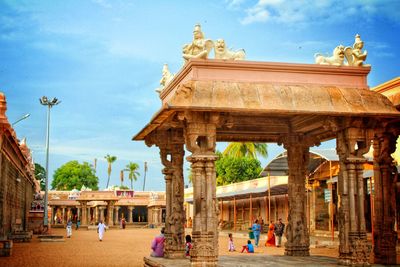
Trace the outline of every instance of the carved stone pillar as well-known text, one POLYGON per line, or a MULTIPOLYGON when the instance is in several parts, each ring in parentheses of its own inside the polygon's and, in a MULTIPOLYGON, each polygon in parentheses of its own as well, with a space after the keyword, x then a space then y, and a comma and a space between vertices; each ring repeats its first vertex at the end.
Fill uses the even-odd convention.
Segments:
POLYGON ((218 256, 218 216, 219 212, 216 194, 216 183, 215 162, 217 158, 215 154, 216 136, 216 128, 219 121, 219 115, 210 113, 195 112, 183 114, 186 120, 185 137, 186 147, 193 154, 186 159, 191 163, 193 179, 193 226, 192 231, 193 247, 190 253, 192 266, 217 266, 218 256))
POLYGON ((80 201, 82 211, 81 222, 82 226, 86 226, 88 224, 87 217, 87 201, 80 201))
POLYGON ((339 263, 345 265, 361 265, 368 264, 370 249, 367 241, 365 224, 364 203, 365 196, 363 178, 363 165, 367 160, 362 156, 369 151, 370 143, 370 138, 369 133, 366 129, 362 128, 362 124, 352 121, 343 127, 337 134, 337 152, 339 156, 340 166, 340 171, 338 179, 338 208, 339 236, 340 245, 339 246, 339 263))
POLYGON ((62 207, 62 219, 61 223, 64 224, 65 222, 65 218, 66 214, 65 213, 66 207, 62 207))
POLYGON ((109 203, 108 201, 107 210, 107 225, 111 226, 115 225, 113 223, 113 212, 114 208, 113 210, 114 201, 110 201, 109 203))
POLYGON ((80 214, 81 214, 80 210, 80 206, 76 206, 77 210, 77 219, 80 219, 80 214))
POLYGON ((285 148, 287 151, 287 155, 289 171, 288 184, 288 223, 286 231, 287 242, 285 246, 285 255, 292 256, 309 256, 309 245, 310 245, 306 214, 306 195, 305 188, 306 172, 309 160, 309 143, 302 135, 288 135, 283 142, 285 148))
POLYGON ((96 206, 94 209, 94 222, 95 224, 98 223, 99 219, 99 206, 96 206))
POLYGON ((87 207, 87 217, 86 215, 87 221, 88 226, 91 222, 91 208, 89 207, 87 207))
POLYGON ((397 233, 394 229, 395 221, 395 214, 396 208, 395 191, 397 170, 392 158, 391 155, 396 149, 396 143, 397 135, 388 132, 382 133, 382 132, 375 135, 373 146, 374 148, 374 188, 375 192, 374 201, 374 208, 375 212, 374 223, 374 255, 375 263, 390 265, 396 265, 396 251, 397 233))
POLYGON ((118 225, 119 224, 119 220, 118 216, 119 206, 114 206, 114 215, 113 213, 114 217, 114 225, 118 225))
POLYGON ((104 213, 105 207, 101 206, 100 208, 99 206, 100 220, 104 222, 102 223, 106 222, 104 220, 104 213))
POLYGON ((160 149, 161 160, 164 166, 163 173, 165 177, 166 185, 166 201, 165 242, 165 258, 185 258, 185 234, 184 229, 185 215, 183 206, 184 198, 183 160, 184 152, 183 144, 184 144, 183 134, 181 130, 170 129, 166 131, 160 132, 155 136, 155 143, 160 149))
POLYGON ((131 223, 133 222, 132 217, 132 213, 134 208, 135 207, 131 206, 126 207, 128 208, 128 213, 127 222, 131 223))

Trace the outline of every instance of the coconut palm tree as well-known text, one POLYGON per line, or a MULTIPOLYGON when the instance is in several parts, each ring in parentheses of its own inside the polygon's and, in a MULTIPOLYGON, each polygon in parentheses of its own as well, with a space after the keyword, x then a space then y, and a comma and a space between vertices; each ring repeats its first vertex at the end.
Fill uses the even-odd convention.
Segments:
POLYGON ((231 142, 231 144, 230 142, 224 151, 223 150, 223 155, 226 155, 234 157, 248 157, 257 159, 257 155, 258 155, 262 157, 267 157, 268 155, 267 148, 267 144, 263 143, 240 142, 239 142, 231 142))
POLYGON ((140 173, 138 172, 139 166, 138 164, 133 162, 129 162, 126 166, 127 171, 129 171, 129 179, 131 182, 131 188, 133 191, 133 180, 137 181, 138 176, 140 176, 140 173))
POLYGON ((107 184, 106 188, 108 188, 111 174, 112 168, 112 163, 114 163, 117 159, 117 157, 115 156, 110 156, 108 153, 104 158, 107 160, 108 164, 108 177, 107 184))

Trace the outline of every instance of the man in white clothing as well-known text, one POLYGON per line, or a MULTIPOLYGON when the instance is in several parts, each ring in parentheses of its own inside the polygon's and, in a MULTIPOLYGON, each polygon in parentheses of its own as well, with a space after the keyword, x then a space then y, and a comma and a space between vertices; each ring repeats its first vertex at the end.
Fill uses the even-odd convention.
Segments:
POLYGON ((97 231, 99 235, 99 240, 102 241, 104 233, 106 230, 106 226, 101 219, 98 225, 97 230, 97 231))

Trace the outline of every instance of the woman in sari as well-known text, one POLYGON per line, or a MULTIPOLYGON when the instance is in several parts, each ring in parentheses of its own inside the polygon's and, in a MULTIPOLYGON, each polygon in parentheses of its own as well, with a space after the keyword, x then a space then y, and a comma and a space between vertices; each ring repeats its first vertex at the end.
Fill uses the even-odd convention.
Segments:
POLYGON ((272 221, 271 221, 268 228, 269 229, 267 235, 267 240, 265 244, 265 246, 275 246, 275 240, 274 229, 274 225, 272 221))

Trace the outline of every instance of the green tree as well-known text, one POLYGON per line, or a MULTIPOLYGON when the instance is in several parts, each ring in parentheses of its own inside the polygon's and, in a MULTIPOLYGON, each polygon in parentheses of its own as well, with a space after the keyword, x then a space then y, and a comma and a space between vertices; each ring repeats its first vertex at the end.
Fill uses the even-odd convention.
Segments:
POLYGON ((124 185, 120 185, 122 186, 119 186, 119 188, 125 190, 125 189, 129 189, 129 187, 124 185))
POLYGON ((223 153, 225 156, 238 157, 248 157, 252 158, 257 159, 257 155, 261 156, 262 157, 267 157, 268 155, 267 148, 267 144, 263 143, 240 142, 239 142, 230 142, 226 148, 223 153))
POLYGON ((42 191, 45 191, 45 186, 46 170, 40 164, 36 163, 34 164, 35 168, 35 172, 34 170, 35 177, 40 183, 40 187, 42 191))
POLYGON ((53 189, 60 190, 64 190, 81 189, 83 185, 88 188, 90 188, 93 190, 98 190, 98 185, 99 179, 95 176, 93 168, 86 161, 81 164, 76 160, 74 161, 70 161, 63 165, 55 171, 51 185, 53 189))
POLYGON ((261 171, 262 170, 260 161, 256 159, 247 157, 241 157, 221 156, 216 162, 217 185, 224 185, 244 181, 258 178, 261 171))
POLYGON ((108 171, 107 169, 108 177, 107 184, 106 188, 108 188, 111 174, 112 168, 112 163, 114 163, 117 159, 117 157, 115 156, 110 156, 108 153, 104 158, 107 160, 108 164, 108 171))
POLYGON ((126 166, 126 168, 129 172, 129 177, 128 175, 130 182, 131 180, 131 188, 133 191, 133 180, 137 181, 138 176, 140 176, 140 173, 138 172, 139 166, 138 164, 133 162, 129 162, 126 166))

